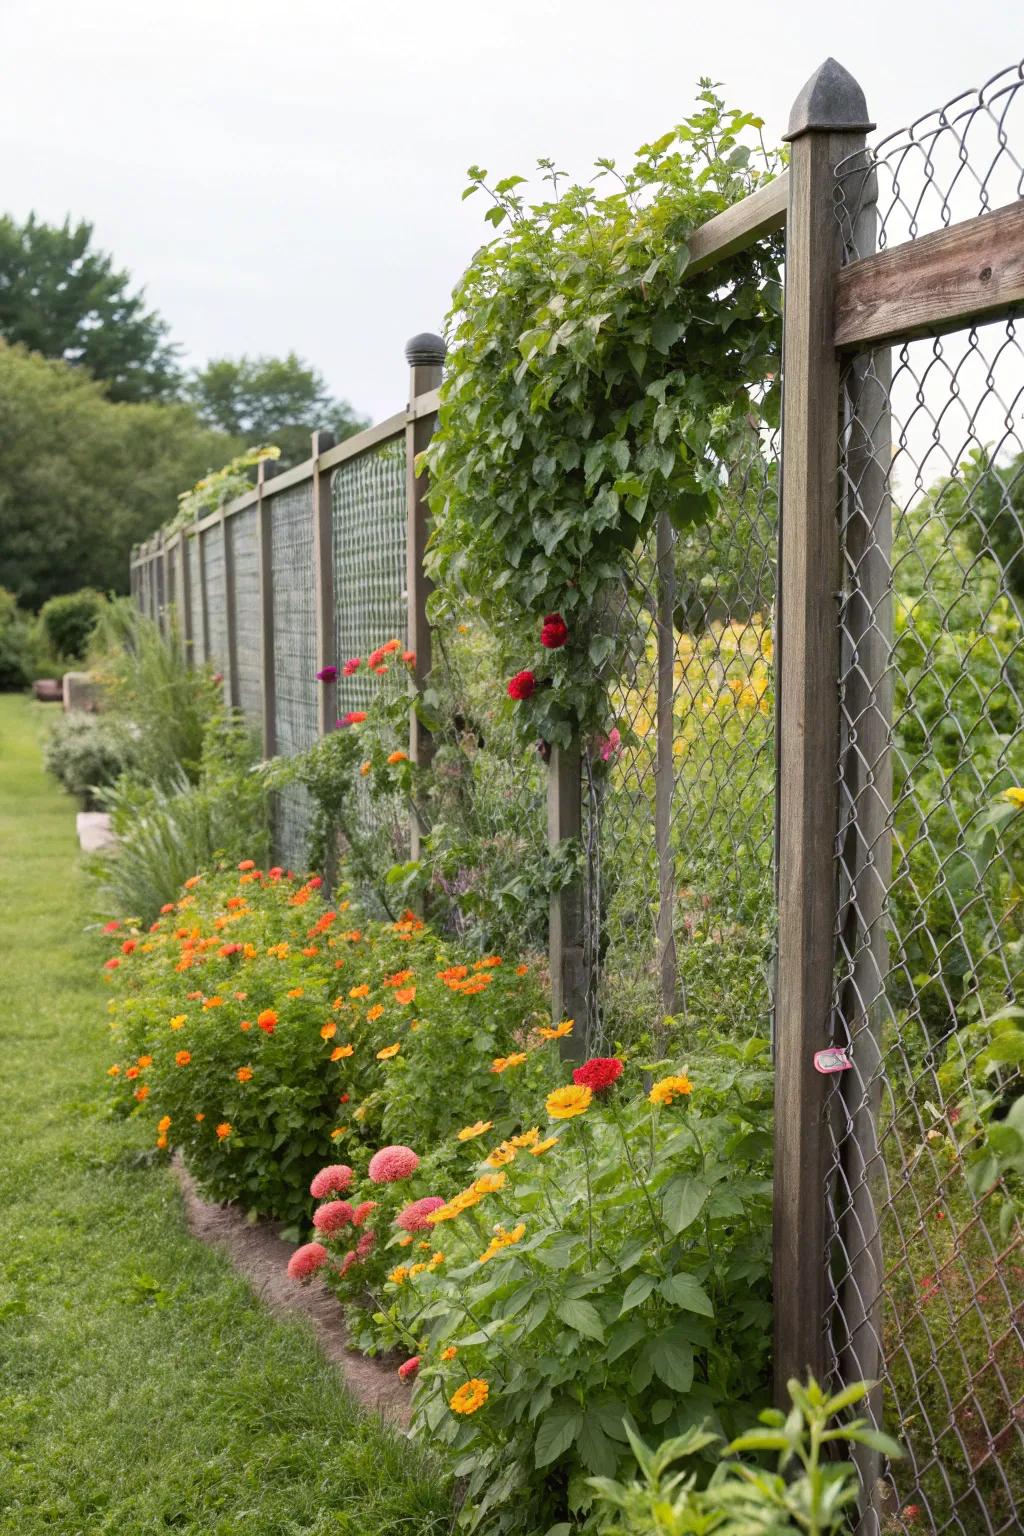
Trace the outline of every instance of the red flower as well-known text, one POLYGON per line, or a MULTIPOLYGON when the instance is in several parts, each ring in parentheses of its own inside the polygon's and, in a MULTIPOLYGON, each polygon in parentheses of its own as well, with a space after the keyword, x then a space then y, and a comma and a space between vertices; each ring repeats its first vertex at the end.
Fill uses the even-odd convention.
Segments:
POLYGON ((904 1507, 901 1513, 902 1519, 908 1523, 916 1523, 922 1513, 921 1506, 916 1504, 911 1503, 904 1507))
POLYGON ((358 670, 361 665, 361 658, 356 657, 348 660, 344 663, 342 670, 345 676, 351 676, 358 670))
POLYGON ((129 955, 134 952, 137 946, 137 940, 133 938, 124 940, 121 946, 122 953, 129 955))
POLYGON ((116 920, 111 920, 103 925, 102 931, 109 934, 117 931, 120 926, 119 922, 116 920))
POLYGON ((121 962, 117 957, 108 959, 105 963, 105 969, 112 970, 120 966, 121 962))
POLYGON ((349 711, 346 715, 336 721, 336 726, 341 729, 363 722, 366 718, 366 713, 363 711, 349 711))
POLYGON ((578 1085, 585 1086, 593 1092, 600 1092, 612 1086, 622 1074, 624 1067, 622 1060, 616 1057, 606 1058, 594 1057, 573 1071, 573 1081, 578 1085))
POLYGON ((558 649, 566 644, 569 633, 568 628, 560 613, 546 615, 541 629, 540 640, 542 645, 548 649, 558 649))
POLYGON ((515 675, 508 683, 507 691, 510 698, 521 701, 528 699, 536 689, 536 679, 531 670, 523 670, 515 675))
POLYGON ((420 1356, 415 1356, 405 1361, 402 1365, 398 1367, 398 1375, 404 1381, 414 1377, 418 1371, 420 1364, 420 1356))

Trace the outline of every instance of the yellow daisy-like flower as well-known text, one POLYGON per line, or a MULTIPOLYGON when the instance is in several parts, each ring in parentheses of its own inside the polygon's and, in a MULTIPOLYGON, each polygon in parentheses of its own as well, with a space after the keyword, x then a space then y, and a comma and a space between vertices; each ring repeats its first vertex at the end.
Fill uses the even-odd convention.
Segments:
POLYGON ((489 1385, 486 1380, 479 1378, 472 1378, 457 1389, 450 1400, 450 1406, 457 1414, 468 1415, 474 1413, 487 1401, 489 1394, 489 1385))
POLYGON ((107 1075, 114 1077, 120 1075, 121 1069, 119 1064, 114 1064, 107 1069, 107 1075))
POLYGON ((443 1350, 440 1357, 442 1361, 449 1361, 457 1357, 458 1352, 457 1348, 453 1346, 450 1346, 443 1350))
POLYGON ((169 1022, 170 1029, 175 1031, 181 1029, 187 1021, 187 1015, 183 1014, 179 1014, 171 1018, 169 1022))
POLYGON ((516 1149, 530 1148, 536 1145, 540 1139, 539 1128, 534 1127, 527 1131, 510 1138, 508 1144, 516 1149))
POLYGON ((1007 789, 1002 792, 1001 798, 1019 808, 1024 807, 1024 788, 1018 787, 1013 787, 1007 789))
POLYGON ((351 1043, 337 1047, 332 1051, 330 1059, 332 1062, 351 1057, 354 1053, 354 1047, 351 1043))
POLYGON ((479 1258, 479 1263, 484 1264, 505 1249, 519 1242, 525 1234, 526 1230, 525 1223, 520 1223, 510 1232, 499 1226, 487 1249, 479 1258))
POLYGON ((352 998, 362 998, 369 995, 370 989, 367 984, 361 984, 351 988, 348 995, 352 998))
POLYGON ((493 1127, 493 1121, 478 1121, 472 1125, 465 1127, 457 1133, 457 1139, 461 1142, 467 1141, 485 1133, 493 1127))
POLYGON ((377 1052, 376 1056, 378 1060, 388 1060, 396 1056, 400 1052, 400 1042, 384 1048, 377 1052))
POLYGON ((481 1196, 500 1191, 507 1182, 507 1175, 503 1170, 495 1173, 483 1175, 476 1180, 470 1188, 473 1192, 481 1196))
POLYGON ((503 1058, 496 1058, 493 1062, 491 1072, 499 1074, 509 1069, 519 1065, 527 1059, 527 1053, 521 1052, 512 1054, 503 1058))
POLYGON ((489 1167, 499 1168, 515 1160, 516 1155, 516 1148, 510 1143, 506 1141, 492 1151, 485 1160, 489 1167))
POLYGON ((537 1033, 545 1040, 549 1041, 564 1038, 571 1034, 574 1026, 574 1020, 568 1019, 553 1027, 543 1026, 538 1027, 537 1033))
POLYGON ((650 1090, 649 1097, 650 1102, 661 1105, 671 1105, 677 1098, 688 1096, 692 1093, 692 1084, 685 1074, 667 1076, 654 1084, 650 1090))
POLYGON ((400 1286, 404 1283, 410 1273, 410 1267, 405 1265, 400 1265, 390 1272, 387 1278, 390 1282, 400 1286))
POLYGON ((376 1004, 369 1009, 366 1016, 368 1022, 374 1022, 382 1016, 384 1012, 384 1008, 382 1004, 376 1004))
POLYGON ((536 1157, 541 1155, 559 1143, 559 1137, 550 1137, 545 1140, 539 1142, 535 1145, 529 1148, 530 1154, 536 1157))
POLYGON ((555 1119, 569 1119, 586 1112, 592 1102, 592 1091, 584 1085, 567 1085, 552 1092, 547 1096, 546 1107, 548 1115, 555 1119))
POLYGON ((423 1262, 417 1262, 410 1267, 409 1274, 413 1278, 422 1273, 427 1271, 428 1265, 423 1262))

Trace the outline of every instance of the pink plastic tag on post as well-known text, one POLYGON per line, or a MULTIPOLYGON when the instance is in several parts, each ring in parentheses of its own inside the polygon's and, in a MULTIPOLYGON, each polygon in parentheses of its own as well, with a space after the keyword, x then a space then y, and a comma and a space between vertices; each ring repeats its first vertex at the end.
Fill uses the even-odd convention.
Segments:
POLYGON ((813 1060, 814 1067, 820 1074, 831 1074, 843 1071, 851 1068, 853 1064, 846 1052, 838 1048, 829 1048, 815 1053, 813 1060))

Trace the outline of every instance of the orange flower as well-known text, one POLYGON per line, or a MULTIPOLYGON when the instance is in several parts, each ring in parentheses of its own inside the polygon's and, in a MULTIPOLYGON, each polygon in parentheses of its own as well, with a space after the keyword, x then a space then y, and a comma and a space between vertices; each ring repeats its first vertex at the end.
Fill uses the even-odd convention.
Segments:
POLYGON ((135 1091, 134 1095, 135 1099, 141 1102, 149 1095, 150 1089, 148 1085, 143 1084, 137 1089, 135 1091))
POLYGON ((462 1142, 472 1139, 482 1134, 491 1129, 493 1125, 492 1121, 479 1121, 471 1125, 463 1128, 457 1134, 457 1139, 462 1142))
POLYGON ((278 1022, 278 1015, 274 1009, 264 1009, 258 1014, 256 1022, 260 1028, 266 1031, 272 1031, 278 1022))
POLYGON ((572 1032, 574 1025, 574 1020, 564 1020, 556 1027, 540 1026, 537 1032, 544 1040, 550 1041, 568 1036, 572 1032))
POLYGON ((181 1067, 187 1065, 191 1062, 191 1053, 186 1050, 181 1050, 176 1053, 175 1060, 177 1066, 181 1067))
POLYGON ((368 776, 372 769, 372 762, 369 760, 365 760, 360 766, 359 772, 362 777, 368 776))
POLYGON ((194 1117, 196 1122, 202 1122, 205 1118, 205 1112, 197 1112, 194 1117))
POLYGON ((168 1145, 168 1136, 164 1133, 160 1133, 156 1138, 156 1145, 158 1149, 165 1150, 168 1145))
POLYGON ((232 1133, 233 1128, 230 1122, 220 1122, 216 1128, 216 1135, 219 1140, 226 1140, 232 1133))
POLYGON ((401 970, 385 978, 383 982, 383 986, 389 988, 394 988, 403 986, 407 981, 411 980, 414 974, 413 970, 401 970))
POLYGON ((300 986, 289 990, 286 995, 290 998, 298 998, 303 997, 304 988, 300 986))
POLYGON ((350 1044, 335 1047, 331 1054, 330 1060, 333 1062, 351 1057, 354 1053, 354 1046, 350 1044))
POLYGON ((541 1155, 556 1145, 559 1141, 559 1137, 550 1137, 545 1140, 539 1142, 535 1145, 529 1148, 530 1154, 536 1157, 541 1155))
POLYGON ((175 1031, 181 1029, 187 1021, 187 1015, 183 1014, 179 1014, 172 1017, 169 1022, 170 1029, 175 1031))
POLYGON ((360 984, 350 989, 348 995, 352 998, 364 998, 368 996, 370 992, 370 987, 366 984, 360 984))
POLYGON ((125 1074, 126 1078, 130 1080, 133 1080, 139 1076, 139 1070, 137 1066, 133 1066, 128 1068, 125 1074))
POLYGON ((333 1021, 328 1021, 321 1027, 320 1034, 322 1039, 326 1040, 331 1038, 337 1033, 337 1024, 333 1021))
POLYGON ((252 1022, 248 1020, 242 1019, 239 1026, 242 1032, 247 1032, 251 1030, 252 1026, 252 1022))
POLYGON ((527 975, 529 972, 529 967, 525 964, 521 964, 516 967, 516 975, 520 977, 527 975))
POLYGON ((219 996, 215 995, 207 999, 203 1005, 204 1011, 208 1011, 214 1008, 219 1007, 224 1005, 224 1000, 219 996))
POLYGON ((114 1064, 107 1069, 107 1074, 113 1077, 120 1075, 121 1069, 118 1064, 114 1064))
POLYGON ((504 1058, 496 1058, 493 1062, 491 1069, 492 1073, 500 1074, 508 1069, 519 1065, 527 1059, 527 1053, 523 1052, 513 1053, 504 1058))
POLYGON ((151 1055, 140 1055, 137 1060, 137 1065, 140 1071, 145 1069, 152 1065, 153 1059, 151 1055))
POLYGON ((382 1016, 384 1012, 384 1008, 382 1004, 376 1004, 368 1010, 366 1017, 368 1022, 374 1022, 382 1016))
POLYGON ((236 1074, 237 1078, 240 1083, 245 1083, 249 1081, 253 1078, 253 1071, 249 1066, 244 1066, 239 1068, 236 1074))
POLYGON ((443 1350, 440 1357, 442 1361, 449 1361, 457 1357, 458 1352, 457 1348, 453 1346, 449 1346, 443 1350))
POLYGON ((301 952, 304 957, 310 958, 316 956, 319 952, 316 945, 311 945, 303 948, 301 952))
POLYGON ((460 966, 452 966, 443 971, 437 973, 437 978, 448 985, 463 979, 468 975, 468 967, 462 965, 460 966))
POLYGON ((416 989, 414 985, 413 987, 401 989, 395 992, 395 997, 397 1002, 402 1005, 406 1005, 411 1003, 415 1000, 416 994, 416 989))
POLYGON ((482 959, 475 963, 474 969, 479 970, 497 967, 504 963, 501 956, 496 955, 492 955, 482 959))
POLYGON ((163 1134, 170 1128, 172 1121, 171 1116, 164 1115, 157 1124, 157 1129, 158 1133, 163 1134))
POLYGON ((237 868, 242 872, 250 870, 255 867, 255 862, 251 859, 245 859, 238 864, 237 868))
POLYGON ((246 943, 243 947, 243 953, 246 959, 255 959, 258 953, 257 947, 251 943, 246 943))
POLYGON ((408 754, 403 751, 394 751, 388 756, 387 761, 388 765, 396 765, 401 762, 408 760, 408 754))
POLYGON ((516 1148, 506 1141, 493 1150, 485 1160, 488 1166, 495 1168, 499 1168, 514 1161, 516 1157, 516 1148))
POLYGON ((399 1054, 400 1048, 400 1042, 391 1045, 382 1049, 376 1053, 378 1060, 388 1060, 399 1054))
POLYGON ((200 875, 195 875, 184 880, 184 888, 190 890, 200 883, 201 877, 200 875))

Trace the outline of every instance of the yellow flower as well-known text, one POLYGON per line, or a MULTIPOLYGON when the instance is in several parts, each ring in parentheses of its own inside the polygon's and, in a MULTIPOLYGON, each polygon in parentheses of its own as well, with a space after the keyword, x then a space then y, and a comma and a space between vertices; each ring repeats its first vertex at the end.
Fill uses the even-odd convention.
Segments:
POLYGON ((494 1060, 492 1065, 491 1072, 499 1074, 512 1067, 517 1066, 527 1059, 527 1053, 522 1052, 510 1054, 508 1057, 503 1058, 499 1057, 494 1060))
POLYGON ((401 1265, 390 1272, 387 1278, 390 1282, 400 1286, 404 1283, 410 1272, 409 1266, 401 1265))
POLYGON ((383 1005, 378 1003, 369 1009, 366 1016, 368 1022, 374 1022, 383 1015, 384 1011, 383 1005))
POLYGON ((530 1148, 530 1154, 536 1157, 541 1155, 558 1143, 559 1137, 551 1137, 538 1143, 530 1148))
POLYGON ((380 1050, 376 1054, 378 1060, 388 1060, 399 1054, 400 1048, 400 1042, 391 1045, 380 1050))
POLYGON ((692 1084, 685 1074, 667 1076, 654 1084, 650 1090, 649 1097, 650 1102, 661 1105, 671 1105, 677 1097, 690 1095, 692 1091, 692 1084))
POLYGON ((169 1022, 170 1029, 175 1030, 181 1029, 187 1021, 187 1015, 183 1014, 179 1014, 171 1018, 169 1022))
POLYGON ((569 1119, 585 1112, 589 1108, 592 1098, 592 1091, 584 1085, 569 1085, 555 1090, 548 1095, 546 1101, 546 1107, 549 1117, 556 1119, 569 1119))
POLYGON ((503 1171, 483 1175, 476 1180, 470 1188, 473 1192, 482 1196, 500 1191, 507 1182, 507 1174, 503 1171))
POLYGON ((442 1361, 449 1361, 457 1357, 458 1349, 452 1345, 443 1350, 440 1357, 442 1361))
POLYGON ((472 1378, 459 1387, 450 1400, 450 1406, 455 1413, 467 1415, 474 1413, 487 1401, 489 1394, 489 1386, 485 1379, 472 1378))
POLYGON ((556 1027, 540 1026, 537 1031, 541 1038, 549 1041, 563 1038, 571 1034, 574 1026, 574 1020, 568 1019, 563 1021, 556 1027))
POLYGON ((415 1277, 420 1274, 427 1271, 428 1265, 423 1262, 417 1262, 411 1266, 409 1273, 410 1277, 415 1277))
POLYGON ((515 1136, 509 1139, 508 1145, 518 1149, 531 1148, 536 1145, 540 1138, 540 1134, 539 1129, 535 1127, 528 1131, 515 1136))
POLYGON ((492 1151, 485 1160, 488 1166, 498 1168, 515 1160, 516 1154, 516 1148, 506 1141, 492 1151))
POLYGON ((1001 798, 1019 808, 1024 807, 1024 788, 1018 787, 1013 787, 1002 792, 1001 798))
POLYGON ((487 1250, 480 1256, 479 1263, 484 1264, 506 1248, 519 1242, 525 1234, 526 1230, 525 1223, 520 1223, 510 1232, 499 1226, 487 1250))
POLYGON ((463 1128, 457 1134, 457 1138, 460 1142, 464 1142, 483 1134, 494 1126, 492 1121, 478 1121, 472 1125, 463 1128))
POLYGON ((325 1040, 332 1038, 337 1032, 337 1024, 333 1021, 327 1021, 321 1028, 320 1033, 321 1037, 325 1040))
POLYGON ((339 1140, 347 1133, 348 1127, 335 1127, 330 1134, 332 1140, 339 1140))
POLYGON ((348 995, 352 998, 362 998, 369 995, 370 989, 367 984, 361 984, 351 988, 348 995))

